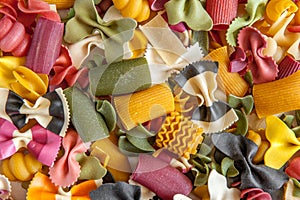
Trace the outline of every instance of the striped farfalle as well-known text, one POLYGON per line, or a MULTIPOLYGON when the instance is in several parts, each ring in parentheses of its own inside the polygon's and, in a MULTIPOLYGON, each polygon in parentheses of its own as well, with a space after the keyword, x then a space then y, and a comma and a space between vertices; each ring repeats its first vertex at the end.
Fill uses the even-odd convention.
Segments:
POLYGON ((195 98, 194 98, 186 93, 177 85, 176 84, 173 90, 174 98, 175 111, 180 113, 184 116, 191 116, 191 115, 193 111, 196 107, 197 103, 197 99, 195 98))
POLYGON ((140 22, 144 21, 148 19, 150 15, 150 9, 149 4, 147 0, 113 0, 114 5, 121 13, 124 17, 128 17, 133 18, 138 22, 140 22))
POLYGON ((157 147, 161 148, 165 148, 181 157, 189 159, 190 154, 195 154, 197 151, 197 146, 202 142, 203 138, 202 136, 203 130, 196 125, 192 123, 189 119, 178 112, 171 112, 166 118, 165 122, 162 126, 161 130, 157 134, 155 143, 157 147))
POLYGON ((0 168, 1 174, 5 175, 9 180, 14 181, 28 181, 32 179, 35 173, 42 170, 42 163, 35 159, 33 155, 23 152, 18 152, 9 158, 2 160, 1 163, 0 168))

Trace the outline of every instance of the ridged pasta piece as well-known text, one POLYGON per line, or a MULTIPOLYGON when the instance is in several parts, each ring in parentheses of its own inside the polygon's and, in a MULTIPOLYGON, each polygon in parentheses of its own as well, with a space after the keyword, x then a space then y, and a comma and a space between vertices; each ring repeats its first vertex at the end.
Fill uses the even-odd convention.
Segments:
POLYGON ((229 59, 226 46, 224 46, 213 51, 203 58, 203 60, 217 61, 219 64, 219 69, 217 78, 218 84, 218 85, 221 89, 225 90, 226 94, 233 94, 233 95, 241 97, 245 95, 248 90, 249 87, 246 81, 237 73, 231 73, 228 71, 229 63, 229 59))
POLYGON ((25 28, 23 24, 17 21, 13 20, 9 17, 5 15, 5 16, 0 19, 0 31, 1 29, 0 36, 0 49, 4 52, 10 52, 15 56, 21 57, 26 55, 29 49, 31 42, 31 36, 27 33, 25 32, 25 28))
POLYGON ((139 23, 148 19, 150 15, 150 9, 149 4, 147 0, 113 0, 114 6, 119 10, 124 17, 128 17, 136 19, 139 23))
POLYGON ((18 152, 9 158, 2 160, 0 168, 1 169, 1 173, 5 175, 9 180, 14 181, 28 181, 32 179, 35 173, 36 173, 42 169, 42 164, 31 155, 23 152, 18 152))
POLYGON ((114 97, 113 100, 116 111, 120 119, 122 124, 127 131, 135 127, 139 124, 149 121, 158 117, 167 115, 169 113, 174 110, 174 99, 171 91, 167 84, 161 84, 159 85, 155 85, 148 89, 144 90, 131 94, 119 96, 114 97))
POLYGON ((300 71, 297 72, 285 78, 276 81, 260 84, 254 85, 253 90, 253 94, 255 105, 256 112, 259 118, 284 112, 300 109, 300 104, 299 100, 300 96, 299 86, 300 82, 300 71))
POLYGON ((161 148, 165 148, 181 157, 188 159, 190 158, 190 154, 195 154, 197 151, 197 146, 202 142, 203 138, 202 136, 203 130, 193 123, 186 117, 177 112, 171 112, 166 118, 166 122, 162 125, 162 129, 158 133, 155 142, 157 146, 161 148))
POLYGON ((46 2, 50 4, 55 4, 57 9, 64 9, 71 8, 73 5, 75 0, 43 0, 46 2))

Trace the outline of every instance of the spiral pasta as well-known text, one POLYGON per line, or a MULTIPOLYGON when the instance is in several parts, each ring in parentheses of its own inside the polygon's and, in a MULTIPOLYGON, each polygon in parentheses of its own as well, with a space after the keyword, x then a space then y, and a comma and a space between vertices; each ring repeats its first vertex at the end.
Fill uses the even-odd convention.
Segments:
POLYGON ((158 147, 162 148, 166 148, 170 151, 178 155, 188 159, 190 158, 190 154, 195 154, 197 151, 197 146, 202 142, 203 138, 202 136, 203 130, 194 124, 187 118, 177 112, 171 112, 166 118, 166 122, 162 125, 162 129, 158 132, 155 143, 158 147))
POLYGON ((36 173, 42 169, 42 164, 34 158, 31 154, 27 154, 23 152, 18 152, 9 158, 2 160, 0 168, 1 173, 5 175, 9 180, 14 181, 28 181, 32 179, 35 173, 36 173))
POLYGON ((140 22, 144 21, 148 19, 150 15, 150 8, 147 0, 113 0, 114 5, 121 13, 124 17, 130 17, 136 19, 136 21, 140 22))
POLYGON ((12 20, 11 18, 5 15, 5 16, 0 19, 0 31, 1 29, 0 38, 0 49, 5 52, 10 52, 15 56, 21 57, 26 55, 29 49, 31 41, 31 36, 27 33, 25 32, 25 28, 23 24, 17 21, 12 20))

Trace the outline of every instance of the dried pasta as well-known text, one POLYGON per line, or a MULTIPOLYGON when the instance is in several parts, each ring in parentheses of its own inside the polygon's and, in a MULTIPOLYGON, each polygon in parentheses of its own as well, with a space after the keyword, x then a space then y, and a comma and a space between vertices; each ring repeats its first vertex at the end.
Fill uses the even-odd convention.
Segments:
POLYGON ((121 13, 124 17, 130 17, 136 19, 139 23, 148 19, 150 15, 150 8, 147 0, 113 0, 113 2, 115 6, 121 13))
POLYGON ((192 123, 189 119, 183 116, 177 112, 172 112, 166 117, 166 121, 162 126, 162 128, 158 133, 156 137, 156 145, 161 148, 165 148, 174 153, 185 158, 189 159, 191 154, 195 154, 197 151, 197 147, 203 140, 202 136, 203 130, 196 125, 192 123))
POLYGON ((35 173, 36 173, 42 169, 42 163, 41 163, 34 158, 31 154, 29 154, 22 152, 16 152, 12 157, 2 160, 1 165, 1 173, 5 175, 9 180, 14 181, 28 181, 32 179, 35 173))

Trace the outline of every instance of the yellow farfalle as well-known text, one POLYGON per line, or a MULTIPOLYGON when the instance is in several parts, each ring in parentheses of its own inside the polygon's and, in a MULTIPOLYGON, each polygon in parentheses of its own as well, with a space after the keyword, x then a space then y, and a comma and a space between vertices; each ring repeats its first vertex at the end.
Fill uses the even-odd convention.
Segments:
POLYGON ((18 152, 9 158, 2 160, 0 168, 1 173, 5 175, 9 180, 14 181, 28 181, 32 179, 35 173, 36 173, 42 169, 42 164, 37 160, 30 154, 26 154, 22 152, 18 152))
POLYGON ((256 112, 259 118, 262 118, 267 116, 276 114, 289 111, 300 109, 300 90, 299 86, 300 82, 300 71, 297 72, 285 78, 278 80, 266 83, 254 85, 253 90, 253 94, 255 105, 256 112))
POLYGON ((298 9, 297 5, 291 0, 270 0, 267 5, 266 8, 265 17, 269 24, 271 24, 278 20, 279 17, 285 12, 287 12, 289 16, 291 13, 295 13, 298 9))
POLYGON ((43 0, 46 2, 50 4, 55 4, 57 9, 64 9, 71 8, 73 5, 75 0, 43 0))
POLYGON ((276 169, 280 169, 300 148, 300 142, 296 137, 294 132, 281 120, 278 117, 274 116, 268 116, 266 119, 266 137, 270 143, 271 145, 270 147, 266 152, 264 157, 265 165, 276 169))
POLYGON ((204 60, 217 61, 219 64, 219 69, 217 79, 218 82, 218 86, 225 91, 227 95, 232 94, 236 96, 243 97, 246 93, 247 92, 249 87, 246 81, 237 73, 232 73, 228 71, 229 64, 230 62, 229 57, 227 51, 227 47, 225 46, 214 50, 202 59, 204 60))
POLYGON ((177 112, 171 112, 166 118, 165 122, 162 126, 161 130, 157 134, 155 143, 157 147, 161 148, 165 148, 181 157, 188 159, 190 158, 190 154, 195 154, 197 151, 197 146, 202 142, 203 138, 202 136, 203 130, 193 123, 186 117, 177 112))
POLYGON ((124 17, 128 17, 136 19, 137 22, 141 22, 146 20, 149 18, 150 14, 150 9, 149 4, 147 0, 113 0, 114 5, 121 13, 124 17))
POLYGON ((48 76, 45 74, 37 74, 28 68, 24 66, 25 62, 25 58, 19 57, 6 56, 0 58, 0 87, 9 89, 13 91, 25 99, 29 100, 31 102, 36 102, 34 101, 47 92, 48 84, 48 76))
POLYGON ((173 95, 170 89, 167 84, 160 84, 151 87, 151 88, 127 95, 117 96, 113 98, 114 105, 117 113, 125 129, 129 130, 135 127, 139 124, 149 121, 158 117, 164 116, 174 110, 174 100, 173 95))

